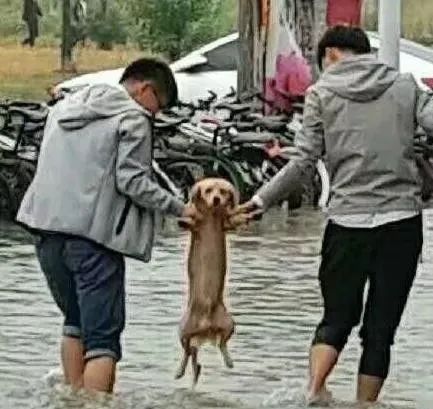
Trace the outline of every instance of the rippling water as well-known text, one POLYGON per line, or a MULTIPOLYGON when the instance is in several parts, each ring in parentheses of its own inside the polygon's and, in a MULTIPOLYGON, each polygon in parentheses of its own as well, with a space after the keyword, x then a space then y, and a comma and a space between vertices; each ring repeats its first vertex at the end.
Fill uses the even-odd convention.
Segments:
MULTIPOLYGON (((234 370, 225 369, 216 350, 209 346, 201 352, 203 372, 196 390, 192 393, 190 373, 181 381, 173 380, 181 352, 177 336, 177 327, 184 299, 184 249, 187 238, 168 226, 160 237, 152 262, 149 266, 131 260, 127 265, 127 326, 124 336, 124 359, 120 365, 116 395, 89 401, 87 396, 74 394, 62 386, 57 372, 59 348, 58 341, 61 319, 50 297, 41 273, 38 269, 29 237, 15 226, 0 226, 0 408, 44 408, 53 409, 82 408, 97 409, 106 407, 119 409, 176 408, 194 409, 219 408, 235 409, 266 408, 280 408, 295 409, 303 407, 301 398, 306 379, 308 349, 313 329, 320 317, 321 300, 316 276, 317 272, 323 221, 319 214, 305 211, 287 219, 277 214, 237 236, 231 237, 231 269, 228 295, 237 330, 229 345, 235 362, 234 370)), ((382 398, 381 408, 433 408, 433 254, 430 250, 433 239, 433 212, 425 215, 425 242, 423 259, 394 349, 392 370, 382 398)), ((342 409, 352 407, 359 350, 359 342, 355 331, 329 384, 337 400, 331 407, 342 409)))

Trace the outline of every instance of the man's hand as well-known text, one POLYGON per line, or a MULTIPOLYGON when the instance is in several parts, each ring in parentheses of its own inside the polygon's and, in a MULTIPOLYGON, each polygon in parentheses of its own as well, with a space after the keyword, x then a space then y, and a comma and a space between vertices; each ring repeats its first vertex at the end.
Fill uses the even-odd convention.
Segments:
POLYGON ((203 217, 194 204, 190 203, 186 204, 183 212, 181 217, 178 222, 179 226, 186 229, 193 229, 196 227, 197 223, 201 221, 203 217))
POLYGON ((264 212, 263 205, 259 197, 255 196, 249 201, 237 207, 233 213, 231 217, 235 220, 243 220, 244 224, 248 224, 252 220, 260 220, 264 212))
POLYGON ((197 219, 201 219, 202 217, 202 215, 201 214, 193 203, 188 203, 187 205, 186 203, 182 216, 182 218, 188 218, 197 219))

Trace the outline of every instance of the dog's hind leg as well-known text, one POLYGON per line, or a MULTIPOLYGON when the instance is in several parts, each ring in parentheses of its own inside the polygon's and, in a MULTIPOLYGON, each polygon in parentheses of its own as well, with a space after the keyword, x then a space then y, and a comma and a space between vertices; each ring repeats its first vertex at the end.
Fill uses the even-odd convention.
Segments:
POLYGON ((183 348, 183 356, 178 371, 176 372, 175 379, 179 379, 183 377, 185 374, 189 359, 191 355, 190 340, 188 337, 182 336, 181 339, 181 344, 183 348))
POLYGON ((230 355, 228 350, 226 341, 221 341, 220 345, 219 347, 226 367, 230 368, 230 369, 234 367, 233 361, 230 355))
POLYGON ((176 371, 175 379, 179 379, 183 377, 185 374, 186 368, 189 360, 190 354, 189 348, 184 348, 184 352, 180 366, 177 372, 176 371))
POLYGON ((235 324, 231 316, 227 311, 224 305, 220 304, 217 310, 216 309, 215 320, 216 326, 218 327, 220 334, 219 348, 223 358, 225 366, 229 368, 233 368, 233 361, 228 351, 227 344, 229 340, 233 334, 235 329, 235 324))
POLYGON ((191 347, 190 351, 191 355, 193 372, 193 386, 194 388, 197 383, 201 372, 201 366, 198 362, 198 348, 196 347, 191 347))

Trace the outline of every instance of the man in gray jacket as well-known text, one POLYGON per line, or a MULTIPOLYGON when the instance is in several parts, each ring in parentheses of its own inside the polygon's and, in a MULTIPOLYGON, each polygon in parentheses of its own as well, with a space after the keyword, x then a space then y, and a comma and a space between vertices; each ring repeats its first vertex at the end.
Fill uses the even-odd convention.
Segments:
POLYGON ((376 401, 389 371, 391 347, 416 273, 418 259, 423 243, 419 176, 415 160, 414 137, 418 124, 429 133, 433 132, 433 100, 418 89, 412 75, 403 75, 377 60, 371 53, 368 37, 361 29, 338 26, 328 30, 321 39, 318 49, 318 62, 326 69, 317 83, 310 88, 306 97, 303 130, 295 137, 299 158, 288 164, 270 183, 266 185, 241 209, 252 217, 270 207, 298 187, 298 183, 311 174, 318 159, 324 156, 331 181, 327 226, 324 235, 319 279, 324 302, 323 318, 316 330, 310 354, 310 378, 307 400, 314 403, 327 395, 325 384, 353 328, 359 323, 364 309, 363 324, 360 333, 363 349, 359 369, 357 397, 359 401, 376 401), (369 291, 367 302, 363 306, 363 292, 368 279, 369 291))
POLYGON ((150 260, 154 234, 154 220, 156 212, 177 216, 199 217, 194 206, 187 206, 156 184, 152 175, 152 115, 177 100, 177 87, 172 72, 166 64, 152 59, 140 59, 126 68, 118 87, 99 85, 88 87, 69 96, 55 105, 48 117, 36 175, 23 200, 16 219, 37 235, 37 256, 55 301, 64 315, 64 322, 61 355, 66 383, 76 387, 83 387, 89 390, 113 391, 116 364, 121 358, 120 336, 124 328, 125 312, 124 255, 146 261, 150 260))

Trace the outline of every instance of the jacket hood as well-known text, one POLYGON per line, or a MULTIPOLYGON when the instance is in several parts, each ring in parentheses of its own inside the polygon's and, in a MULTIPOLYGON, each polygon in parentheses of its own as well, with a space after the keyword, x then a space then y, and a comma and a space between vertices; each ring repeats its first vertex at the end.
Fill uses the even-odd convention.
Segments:
POLYGON ((138 111, 145 115, 150 116, 148 112, 132 99, 125 89, 120 85, 116 87, 107 85, 95 85, 80 90, 70 95, 63 101, 58 104, 56 115, 60 127, 66 130, 74 130, 83 128, 93 121, 111 117, 130 111, 138 111))
POLYGON ((388 88, 392 86, 399 74, 395 69, 377 60, 373 54, 363 55, 351 56, 332 66, 324 73, 319 81, 320 86, 328 89, 343 98, 355 101, 364 102, 376 99, 382 95, 388 88))

